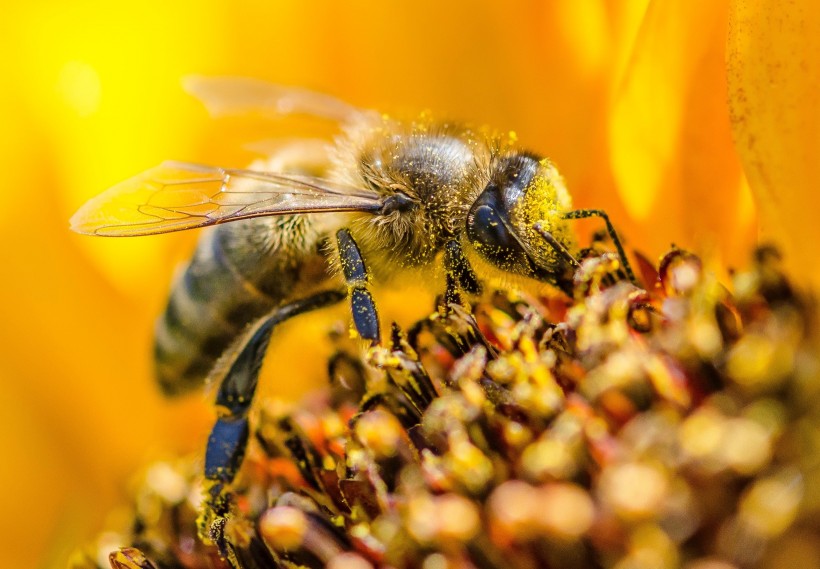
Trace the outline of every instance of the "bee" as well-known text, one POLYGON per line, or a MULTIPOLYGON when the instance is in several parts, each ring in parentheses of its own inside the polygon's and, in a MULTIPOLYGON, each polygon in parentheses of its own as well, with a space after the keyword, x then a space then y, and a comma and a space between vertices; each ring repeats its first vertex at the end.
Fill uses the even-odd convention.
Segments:
POLYGON ((73 231, 98 236, 140 236, 211 226, 201 237, 195 253, 173 288, 155 334, 156 373, 160 385, 167 394, 183 393, 209 375, 219 384, 215 402, 220 412, 206 449, 206 478, 230 483, 241 463, 249 435, 248 415, 264 353, 275 325, 300 313, 350 299, 353 327, 361 338, 375 345, 381 341, 380 324, 370 285, 405 276, 443 288, 445 303, 459 302, 462 294, 477 295, 486 281, 569 288, 577 247, 567 222, 575 218, 602 216, 632 279, 621 245, 605 213, 599 210, 572 210, 571 197, 560 174, 550 159, 517 148, 512 137, 457 123, 432 120, 427 114, 408 122, 354 107, 325 95, 247 79, 189 79, 188 88, 216 114, 263 110, 274 114, 303 113, 338 122, 340 132, 331 144, 296 146, 295 159, 283 160, 281 152, 246 169, 222 168, 169 161, 110 188, 81 207, 71 220, 73 231))

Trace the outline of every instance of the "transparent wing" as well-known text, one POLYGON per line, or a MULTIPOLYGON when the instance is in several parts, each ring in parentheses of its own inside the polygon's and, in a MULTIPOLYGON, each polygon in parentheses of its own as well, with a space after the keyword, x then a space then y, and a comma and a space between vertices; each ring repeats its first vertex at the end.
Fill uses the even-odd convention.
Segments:
POLYGON ((188 76, 183 81, 183 88, 190 94, 198 98, 204 104, 211 115, 220 116, 257 112, 274 117, 291 114, 305 114, 342 123, 351 123, 356 122, 367 116, 373 115, 373 111, 359 109, 331 96, 300 88, 279 85, 252 78, 188 76))
POLYGON ((261 216, 301 213, 358 211, 376 213, 382 206, 382 199, 377 192, 344 186, 319 177, 270 173, 236 169, 226 169, 179 162, 166 162, 115 186, 89 201, 77 211, 70 221, 71 229, 79 233, 103 236, 136 236, 171 232, 261 216))

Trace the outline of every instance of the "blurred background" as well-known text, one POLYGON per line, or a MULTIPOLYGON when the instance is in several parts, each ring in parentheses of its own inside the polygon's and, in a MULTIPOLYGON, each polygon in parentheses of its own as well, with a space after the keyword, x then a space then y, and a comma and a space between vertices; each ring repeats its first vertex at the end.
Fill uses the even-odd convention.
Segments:
MULTIPOLYGON (((436 114, 515 131, 522 145, 553 158, 566 178, 578 207, 605 208, 629 244, 654 260, 671 242, 695 249, 722 266, 742 264, 757 234, 756 211, 732 144, 725 67, 728 2, 650 2, 646 0, 563 2, 320 2, 199 0, 174 2, 145 1, 123 5, 96 0, 36 1, 6 5, 0 25, 0 169, 3 173, 0 230, 2 250, 0 353, 0 432, 2 501, 0 567, 63 567, 70 549, 92 538, 127 493, 129 475, 150 459, 203 449, 213 411, 202 393, 174 403, 162 399, 152 380, 149 354, 153 322, 162 307, 173 270, 189 253, 196 235, 181 234, 135 239, 97 239, 70 234, 66 220, 88 197, 167 158, 241 167, 254 157, 246 143, 267 138, 322 133, 322 127, 242 119, 214 121, 180 86, 180 77, 191 74, 247 76, 324 91, 360 106, 391 112, 430 109, 436 114)), ((321 357, 294 369, 292 384, 323 376, 321 357)), ((580 225, 582 242, 598 226, 580 225)))

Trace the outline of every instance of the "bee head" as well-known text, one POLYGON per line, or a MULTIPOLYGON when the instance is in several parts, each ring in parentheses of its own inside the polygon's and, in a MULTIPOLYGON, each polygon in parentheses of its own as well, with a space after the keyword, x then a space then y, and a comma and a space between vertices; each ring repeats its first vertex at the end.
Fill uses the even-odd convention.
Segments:
POLYGON ((543 281, 554 281, 567 270, 565 262, 535 229, 537 223, 565 247, 574 248, 574 242, 566 221, 562 219, 562 214, 571 208, 571 200, 562 178, 550 161, 527 153, 517 153, 499 158, 493 165, 489 181, 470 209, 467 219, 467 237, 473 247, 483 259, 503 271, 543 281))

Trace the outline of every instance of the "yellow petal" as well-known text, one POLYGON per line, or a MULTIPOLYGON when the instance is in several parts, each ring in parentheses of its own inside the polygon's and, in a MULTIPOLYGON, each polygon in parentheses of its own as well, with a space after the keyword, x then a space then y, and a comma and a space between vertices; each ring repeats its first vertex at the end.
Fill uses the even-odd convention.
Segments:
POLYGON ((726 23, 726 2, 676 0, 656 1, 648 6, 630 62, 616 90, 610 122, 610 138, 612 165, 618 190, 630 214, 641 226, 636 232, 640 245, 653 251, 671 242, 702 250, 707 246, 714 246, 724 259, 743 260, 742 253, 753 239, 753 221, 748 208, 742 208, 745 188, 738 159, 733 148, 725 96, 724 48, 726 23))
POLYGON ((738 150, 750 185, 759 205, 764 237, 773 238, 785 248, 787 262, 794 274, 812 278, 815 285, 820 284, 820 266, 814 260, 820 235, 820 224, 817 219, 818 183, 820 176, 820 106, 817 101, 820 90, 820 4, 813 0, 796 0, 785 4, 775 0, 733 0, 730 4, 730 32, 728 38, 728 78, 732 125, 738 150))

